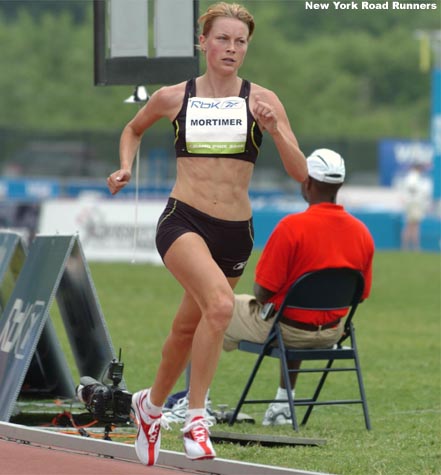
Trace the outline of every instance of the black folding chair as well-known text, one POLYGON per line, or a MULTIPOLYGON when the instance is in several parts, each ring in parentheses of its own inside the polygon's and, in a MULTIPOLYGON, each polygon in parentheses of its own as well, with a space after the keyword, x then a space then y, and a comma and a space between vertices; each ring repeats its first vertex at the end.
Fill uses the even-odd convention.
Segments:
POLYGON ((242 351, 259 354, 257 360, 247 382, 237 405, 229 421, 230 426, 234 424, 243 404, 272 403, 275 399, 247 399, 248 393, 265 356, 280 359, 282 374, 288 396, 287 400, 278 400, 277 402, 289 402, 293 429, 299 431, 296 415, 296 406, 307 406, 301 425, 306 424, 315 405, 328 405, 361 404, 363 408, 366 429, 371 429, 367 403, 352 320, 362 295, 364 287, 364 279, 360 271, 347 268, 328 268, 307 273, 298 278, 290 288, 279 310, 275 315, 273 324, 266 339, 263 343, 257 343, 246 341, 240 341, 238 349, 242 351), (344 308, 350 308, 345 320, 343 336, 333 348, 314 349, 303 349, 287 348, 283 341, 279 320, 286 308, 290 308, 310 310, 332 310, 344 308), (360 396, 360 399, 332 400, 318 401, 321 391, 330 372, 344 372, 351 371, 356 372, 360 396), (294 400, 292 396, 292 389, 289 376, 289 372, 304 373, 322 373, 314 392, 311 398, 294 400), (322 361, 319 367, 309 368, 289 369, 287 361, 322 361), (350 366, 346 364, 345 367, 333 367, 334 360, 352 360, 350 366), (349 346, 341 345, 346 339, 350 342, 349 346))

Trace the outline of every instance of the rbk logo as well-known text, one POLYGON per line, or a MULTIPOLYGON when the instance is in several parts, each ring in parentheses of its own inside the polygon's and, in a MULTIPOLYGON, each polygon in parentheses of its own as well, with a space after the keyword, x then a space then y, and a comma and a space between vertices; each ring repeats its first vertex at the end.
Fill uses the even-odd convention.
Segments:
POLYGON ((226 100, 220 100, 222 101, 216 100, 210 101, 192 100, 190 104, 190 108, 203 109, 239 109, 243 107, 244 102, 240 100, 233 100, 230 99, 226 100))
POLYGON ((37 300, 33 303, 27 303, 24 309, 24 301, 17 298, 10 312, 4 320, 5 324, 0 334, 0 351, 7 353, 14 352, 15 359, 24 359, 24 351, 31 335, 37 325, 46 306, 46 302, 37 300))

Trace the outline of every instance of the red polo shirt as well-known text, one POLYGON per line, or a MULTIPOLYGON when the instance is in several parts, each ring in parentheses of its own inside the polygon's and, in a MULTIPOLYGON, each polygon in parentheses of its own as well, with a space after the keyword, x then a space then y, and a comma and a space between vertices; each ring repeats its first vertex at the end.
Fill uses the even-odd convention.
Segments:
MULTIPOLYGON (((279 308, 289 288, 295 280, 306 272, 331 267, 347 267, 360 270, 364 274, 365 284, 363 299, 369 297, 372 280, 372 264, 374 252, 374 241, 367 227, 359 220, 344 210, 342 206, 330 203, 321 203, 309 206, 306 211, 286 216, 278 224, 272 233, 263 251, 256 268, 255 281, 261 286, 276 294, 268 301, 275 303, 276 309, 279 308)), ((344 316, 348 311, 342 310, 328 312, 287 309, 285 313, 286 317, 316 325, 322 325, 344 316)))

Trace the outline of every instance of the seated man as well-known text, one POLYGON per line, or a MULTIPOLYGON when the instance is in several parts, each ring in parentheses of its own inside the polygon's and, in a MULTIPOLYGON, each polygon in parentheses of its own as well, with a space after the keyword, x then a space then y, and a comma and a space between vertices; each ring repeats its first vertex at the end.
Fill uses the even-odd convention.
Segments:
MULTIPOLYGON (((371 289, 374 243, 371 234, 363 223, 351 215, 340 205, 336 204, 337 193, 345 179, 345 165, 341 156, 336 152, 326 149, 318 149, 307 158, 309 176, 302 185, 302 194, 309 207, 303 212, 286 216, 276 226, 263 250, 255 271, 254 295, 237 295, 232 319, 225 333, 223 349, 229 351, 237 349, 240 339, 262 343, 268 334, 272 323, 271 319, 264 320, 261 315, 263 304, 273 302, 277 310, 280 306, 288 289, 295 280, 306 272, 331 267, 349 267, 360 270, 364 275, 365 287, 362 299, 367 298, 371 289)), ((342 337, 345 310, 331 312, 288 309, 282 320, 282 333, 287 346, 297 348, 320 348, 333 346, 342 337)), ((278 425, 291 423, 288 403, 271 403, 268 408, 263 419, 263 425, 278 425)), ((280 374, 280 384, 275 399, 287 399, 287 392, 280 374)), ((295 387, 297 373, 290 373, 291 385, 295 387)), ((301 361, 290 362, 291 369, 300 368, 301 361)))

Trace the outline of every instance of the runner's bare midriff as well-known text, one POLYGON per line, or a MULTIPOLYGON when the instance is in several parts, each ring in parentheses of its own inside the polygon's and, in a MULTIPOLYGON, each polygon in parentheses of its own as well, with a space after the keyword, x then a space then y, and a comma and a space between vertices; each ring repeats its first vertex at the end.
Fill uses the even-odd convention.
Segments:
POLYGON ((253 171, 253 164, 245 161, 229 158, 197 157, 178 157, 177 162, 177 175, 175 185, 171 193, 172 197, 184 202, 197 209, 216 218, 234 221, 242 221, 250 219, 252 212, 247 190, 253 171))

